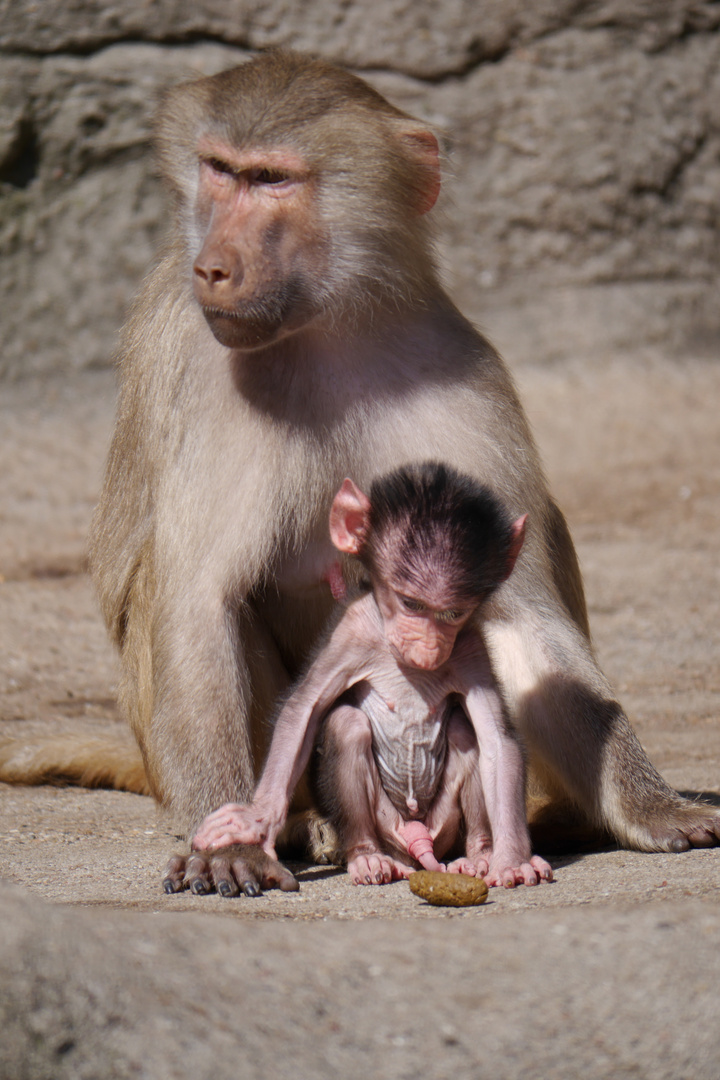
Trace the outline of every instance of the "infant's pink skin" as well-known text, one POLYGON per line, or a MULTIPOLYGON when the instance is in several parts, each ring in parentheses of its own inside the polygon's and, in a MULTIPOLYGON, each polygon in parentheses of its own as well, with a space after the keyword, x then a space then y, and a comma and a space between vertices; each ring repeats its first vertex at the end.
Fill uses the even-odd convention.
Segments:
MULTIPOLYGON (((459 858, 448 865, 438 862, 434 855, 432 838, 424 823, 417 821, 402 822, 397 828, 397 834, 407 848, 409 854, 425 868, 432 871, 481 876, 488 870, 487 860, 481 859, 474 862, 466 857, 459 858)), ((361 885, 379 885, 406 878, 414 872, 414 868, 392 857, 378 851, 366 852, 355 854, 348 862, 348 871, 354 884, 361 885)))
POLYGON ((226 804, 206 817, 194 835, 191 846, 195 850, 205 850, 239 843, 261 845, 275 858, 273 846, 274 838, 267 845, 269 828, 263 814, 252 805, 226 804))
POLYGON ((534 886, 543 881, 548 882, 553 880, 552 869, 546 861, 538 856, 531 856, 515 851, 501 850, 492 854, 489 862, 484 858, 471 859, 463 856, 446 865, 437 861, 434 854, 432 837, 424 823, 414 820, 400 824, 398 831, 410 855, 426 869, 484 877, 488 885, 512 888, 518 885, 534 886))
MULTIPOLYGON (((539 856, 524 857, 515 852, 493 852, 489 864, 486 859, 461 857, 446 865, 434 857, 432 837, 424 824, 418 821, 403 822, 398 831, 411 857, 428 870, 485 877, 488 886, 512 888, 518 885, 532 886, 553 880, 553 873, 549 864, 539 856)), ((227 804, 207 816, 191 841, 194 850, 214 849, 238 843, 261 845, 270 856, 276 859, 273 830, 260 808, 253 805, 227 804)), ((355 884, 385 884, 408 877, 414 868, 380 852, 356 854, 348 863, 348 871, 355 884)))
POLYGON ((473 861, 466 857, 462 857, 453 861, 447 865, 447 872, 472 876, 484 877, 488 871, 488 862, 483 859, 473 861))
POLYGON ((347 601, 347 589, 340 563, 336 560, 328 568, 324 576, 324 580, 329 584, 333 598, 337 601, 342 602, 347 601))
POLYGON ((414 872, 414 868, 382 853, 377 852, 358 854, 348 861, 348 872, 355 885, 380 885, 407 878, 414 872))
POLYGON ((399 834, 411 857, 420 863, 424 869, 435 871, 445 871, 447 867, 435 858, 433 848, 433 841, 430 833, 424 823, 415 820, 400 823, 398 830, 399 834))

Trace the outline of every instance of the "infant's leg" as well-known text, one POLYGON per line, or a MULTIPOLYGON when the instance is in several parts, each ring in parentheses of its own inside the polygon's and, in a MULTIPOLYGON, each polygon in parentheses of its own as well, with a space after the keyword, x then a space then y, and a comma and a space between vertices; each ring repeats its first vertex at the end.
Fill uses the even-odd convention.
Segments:
POLYGON ((440 789, 427 815, 427 825, 435 840, 435 854, 439 859, 456 843, 463 824, 465 828, 465 856, 448 864, 448 871, 481 876, 487 873, 492 852, 492 836, 485 803, 480 772, 478 743, 472 726, 462 710, 458 707, 452 713, 448 723, 448 753, 440 789))
POLYGON ((318 746, 317 785, 321 806, 336 827, 348 861, 348 871, 356 884, 383 884, 409 875, 413 868, 383 853, 381 839, 387 839, 391 821, 396 821, 398 816, 382 786, 372 751, 372 735, 369 721, 362 711, 348 705, 339 705, 330 712, 324 722, 318 746))

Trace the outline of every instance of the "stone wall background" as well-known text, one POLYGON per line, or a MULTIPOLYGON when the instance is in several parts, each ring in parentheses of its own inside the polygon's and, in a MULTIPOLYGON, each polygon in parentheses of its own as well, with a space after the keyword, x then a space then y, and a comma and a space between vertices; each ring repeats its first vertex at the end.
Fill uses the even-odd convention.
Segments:
POLYGON ((108 364, 120 322, 163 233, 163 201, 147 147, 156 93, 172 81, 229 67, 259 48, 283 44, 351 65, 400 106, 433 123, 444 138, 450 174, 442 204, 442 258, 451 292, 516 365, 580 355, 595 359, 648 345, 674 355, 717 354, 720 349, 720 3, 716 0, 197 0, 0 0, 0 378, 108 364))

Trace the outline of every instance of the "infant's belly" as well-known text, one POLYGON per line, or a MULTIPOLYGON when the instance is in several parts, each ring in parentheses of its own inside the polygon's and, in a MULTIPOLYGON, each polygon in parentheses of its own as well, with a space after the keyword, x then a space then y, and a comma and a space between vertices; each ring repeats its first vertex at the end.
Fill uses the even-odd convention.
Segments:
POLYGON ((367 715, 371 725, 373 752, 382 784, 392 803, 404 819, 424 817, 435 797, 443 774, 447 750, 447 722, 449 707, 447 703, 433 715, 424 712, 419 715, 400 708, 391 711, 381 696, 371 690, 360 706, 367 715))

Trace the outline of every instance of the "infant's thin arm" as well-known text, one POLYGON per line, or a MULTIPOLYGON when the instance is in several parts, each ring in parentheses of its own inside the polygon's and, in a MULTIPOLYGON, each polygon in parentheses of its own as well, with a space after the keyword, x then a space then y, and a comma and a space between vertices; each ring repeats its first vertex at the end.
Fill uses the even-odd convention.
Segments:
POLYGON ((315 741, 319 721, 330 706, 355 680, 362 665, 362 658, 366 652, 356 634, 358 621, 347 611, 328 639, 305 675, 286 701, 277 719, 267 760, 255 794, 254 803, 278 811, 282 804, 286 815, 292 794, 308 762, 315 741))

